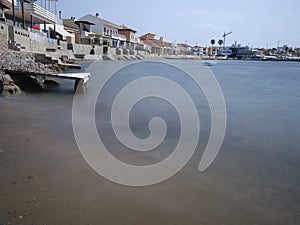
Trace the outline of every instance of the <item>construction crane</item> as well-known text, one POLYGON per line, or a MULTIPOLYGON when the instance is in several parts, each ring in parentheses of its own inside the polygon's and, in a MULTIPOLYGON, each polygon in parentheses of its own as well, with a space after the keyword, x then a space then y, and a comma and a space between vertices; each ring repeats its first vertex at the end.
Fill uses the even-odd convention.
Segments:
POLYGON ((230 35, 230 34, 234 32, 233 31, 226 33, 225 31, 224 34, 221 36, 224 38, 223 45, 225 47, 226 36, 230 35))

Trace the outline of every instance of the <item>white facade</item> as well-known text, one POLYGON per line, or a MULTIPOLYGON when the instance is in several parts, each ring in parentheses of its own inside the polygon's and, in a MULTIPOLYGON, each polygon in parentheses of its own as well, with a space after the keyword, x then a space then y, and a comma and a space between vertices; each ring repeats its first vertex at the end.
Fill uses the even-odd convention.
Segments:
POLYGON ((90 14, 87 15, 78 19, 80 21, 87 21, 92 23, 96 25, 90 25, 89 31, 90 33, 94 33, 97 36, 107 36, 114 39, 122 41, 126 41, 126 37, 123 35, 118 34, 118 29, 120 28, 119 26, 101 18, 90 14))

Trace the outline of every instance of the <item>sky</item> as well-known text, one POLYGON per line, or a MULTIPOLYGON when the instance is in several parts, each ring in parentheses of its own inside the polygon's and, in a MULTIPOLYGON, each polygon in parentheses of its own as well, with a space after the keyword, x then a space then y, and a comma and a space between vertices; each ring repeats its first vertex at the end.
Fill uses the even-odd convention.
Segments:
POLYGON ((232 31, 234 32, 226 37, 226 45, 232 45, 236 42, 241 44, 256 47, 275 47, 285 45, 293 47, 300 47, 300 26, 299 24, 300 0, 215 0, 211 1, 191 0, 178 1, 172 0, 117 0, 113 1, 93 0, 60 0, 57 4, 57 8, 62 11, 62 18, 69 18, 72 16, 79 18, 87 14, 94 14, 98 12, 102 18, 106 19, 119 25, 123 24, 137 31, 137 37, 149 32, 157 34, 157 38, 162 36, 167 41, 178 43, 187 43, 191 45, 209 46, 211 38, 217 41, 222 38, 222 33, 232 31))

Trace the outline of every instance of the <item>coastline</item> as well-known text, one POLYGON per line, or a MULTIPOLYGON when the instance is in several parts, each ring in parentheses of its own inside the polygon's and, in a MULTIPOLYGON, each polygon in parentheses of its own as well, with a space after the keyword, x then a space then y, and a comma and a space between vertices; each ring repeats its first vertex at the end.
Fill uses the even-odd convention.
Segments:
POLYGON ((109 56, 101 55, 87 55, 81 56, 77 59, 75 54, 69 54, 67 55, 63 52, 52 53, 50 52, 34 52, 16 51, 2 48, 0 52, 0 91, 3 96, 7 96, 21 94, 24 90, 21 89, 28 89, 28 84, 32 86, 33 89, 38 89, 42 90, 45 84, 60 85, 57 80, 47 77, 47 74, 51 75, 65 72, 69 69, 81 69, 80 62, 88 61, 103 60, 159 60, 163 59, 172 60, 197 60, 202 61, 205 65, 210 66, 216 65, 216 61, 221 60, 264 61, 269 61, 300 62, 300 60, 296 60, 291 58, 271 58, 239 59, 227 58, 215 56, 211 56, 183 55, 156 55, 152 54, 144 55, 113 55, 109 56), (41 75, 34 78, 26 75, 26 79, 18 79, 21 77, 17 77, 17 81, 12 71, 18 71, 18 73, 35 73, 41 75), (32 81, 28 83, 28 79, 32 81), (38 78, 42 76, 42 79, 38 78))

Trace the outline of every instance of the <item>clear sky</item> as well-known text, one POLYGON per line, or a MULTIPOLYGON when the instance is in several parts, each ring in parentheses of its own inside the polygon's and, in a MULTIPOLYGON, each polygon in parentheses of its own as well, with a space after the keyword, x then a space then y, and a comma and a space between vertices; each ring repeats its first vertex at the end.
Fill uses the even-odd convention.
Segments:
POLYGON ((72 16, 79 18, 89 13, 91 14, 100 13, 100 16, 117 24, 124 24, 138 31, 138 36, 148 32, 152 32, 156 34, 158 39, 161 35, 168 41, 179 43, 188 43, 192 45, 197 45, 205 46, 209 45, 211 39, 219 40, 224 32, 233 31, 233 33, 227 37, 226 44, 231 45, 236 41, 239 43, 256 47, 276 47, 279 39, 280 45, 286 44, 290 46, 300 47, 300 27, 299 22, 300 18, 300 0, 214 0, 210 1, 192 0, 182 0, 178 1, 174 0, 117 0, 113 1, 91 0, 59 0, 57 9, 62 11, 63 18, 68 18, 72 16))

